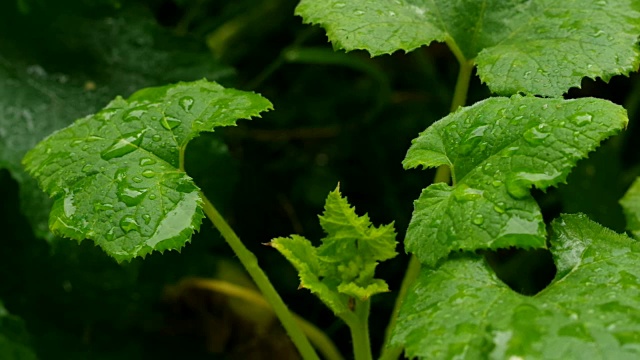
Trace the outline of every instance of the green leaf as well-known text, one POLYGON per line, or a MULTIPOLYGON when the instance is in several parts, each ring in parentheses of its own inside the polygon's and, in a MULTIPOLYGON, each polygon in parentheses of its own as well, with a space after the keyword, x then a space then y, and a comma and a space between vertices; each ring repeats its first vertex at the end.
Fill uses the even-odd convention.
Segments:
POLYGON ((92 239, 110 255, 119 261, 145 255, 154 250, 180 249, 199 227, 202 218, 201 201, 198 188, 183 170, 184 153, 187 143, 201 132, 212 131, 216 127, 234 125, 237 119, 247 119, 271 108, 271 103, 257 94, 224 88, 216 83, 201 81, 143 89, 132 95, 128 100, 118 97, 98 113, 78 120, 70 126, 55 133, 41 142, 24 157, 24 163, 28 172, 38 180, 40 185, 54 200, 49 224, 54 233, 77 240, 92 239))
POLYGON ((620 203, 622 206, 626 217, 627 223, 627 228, 636 238, 640 239, 640 178, 637 178, 624 196, 620 201, 620 203))
POLYGON ((583 77, 608 79, 617 74, 626 74, 637 69, 640 59, 637 38, 640 28, 638 5, 632 0, 605 1, 599 0, 576 0, 559 2, 552 0, 523 1, 519 0, 500 1, 396 0, 302 0, 295 11, 308 23, 322 25, 336 48, 348 50, 365 49, 373 56, 392 53, 397 50, 409 51, 435 41, 446 41, 460 59, 473 60, 478 66, 478 74, 494 93, 507 95, 520 92, 558 97, 572 86, 579 86, 583 77))
POLYGON ((524 248, 545 248, 546 232, 541 213, 529 190, 533 186, 542 190, 564 181, 575 163, 595 149, 602 140, 626 127, 628 121, 625 109, 608 101, 590 98, 569 100, 514 96, 510 98, 490 98, 469 107, 463 108, 435 123, 414 139, 403 163, 406 168, 448 165, 452 172, 453 186, 441 183, 431 185, 424 190, 416 202, 405 243, 408 251, 415 253, 422 262, 432 266, 452 251, 459 250, 495 249, 513 246, 524 248))
POLYGON ((524 296, 516 293, 499 280, 483 259, 462 257, 448 261, 437 269, 424 268, 402 307, 392 341, 397 344, 406 344, 407 356, 431 359, 473 358, 510 359, 637 359, 640 355, 640 243, 623 235, 619 235, 589 220, 583 215, 564 215, 552 224, 555 233, 551 240, 551 248, 558 271, 554 281, 545 289, 533 297, 524 296))
POLYGON ((25 327, 21 319, 8 313, 3 304, 0 300, 0 358, 10 360, 14 359, 25 360, 38 359, 29 344, 29 336, 25 327))
POLYGON ((286 257, 299 272, 302 287, 309 289, 337 314, 349 312, 349 298, 357 298, 363 301, 378 293, 389 291, 385 281, 373 278, 377 263, 396 257, 396 244, 393 223, 375 228, 367 215, 358 216, 345 198, 341 196, 338 187, 327 196, 324 214, 319 217, 321 226, 327 235, 319 247, 314 247, 311 242, 303 237, 296 235, 286 238, 275 238, 270 244, 286 257))
POLYGON ((24 172, 20 162, 27 151, 47 135, 70 124, 73 120, 97 111, 118 94, 129 96, 136 89, 184 80, 194 80, 206 77, 215 81, 228 76, 234 71, 213 61, 204 46, 184 37, 178 37, 156 23, 153 15, 136 7, 114 12, 100 12, 101 17, 78 15, 84 7, 97 6, 95 1, 83 4, 73 0, 64 5, 38 4, 44 8, 21 16, 10 6, 0 5, 0 30, 4 35, 0 40, 0 168, 7 168, 20 185, 22 211, 29 219, 36 234, 41 237, 53 239, 46 223, 52 203, 38 187, 36 182, 24 172), (34 42, 34 38, 38 38, 38 46, 22 46, 34 42))

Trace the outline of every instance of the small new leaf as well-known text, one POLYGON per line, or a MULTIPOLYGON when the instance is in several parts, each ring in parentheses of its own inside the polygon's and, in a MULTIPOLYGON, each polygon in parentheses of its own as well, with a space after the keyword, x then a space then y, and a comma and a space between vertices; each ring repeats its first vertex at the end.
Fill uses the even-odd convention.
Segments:
POLYGON ((324 214, 319 217, 321 225, 327 235, 319 247, 314 247, 310 241, 300 236, 294 235, 288 238, 276 238, 270 244, 284 255, 299 272, 302 287, 309 289, 337 314, 349 312, 349 298, 353 297, 364 301, 375 294, 388 291, 388 285, 382 280, 374 278, 375 268, 380 261, 391 259, 397 254, 395 250, 396 244, 393 223, 376 227, 371 223, 367 215, 358 216, 337 188, 327 196, 324 214))
POLYGON ((30 341, 25 325, 21 319, 9 313, 4 307, 2 301, 0 301, 0 359, 10 359, 33 360, 37 359, 37 356, 29 345, 30 341))
POLYGON ((137 256, 144 256, 154 250, 160 251, 180 249, 198 229, 203 216, 198 188, 183 170, 184 151, 188 142, 202 132, 213 131, 215 127, 235 125, 236 119, 249 119, 272 107, 270 102, 256 94, 225 88, 215 83, 203 80, 140 90, 126 100, 118 97, 98 113, 78 120, 68 127, 56 132, 41 142, 24 157, 23 162, 27 170, 54 200, 49 223, 51 230, 56 234, 81 241, 86 238, 91 239, 118 261, 129 260, 137 256))
POLYGON ((452 172, 453 186, 441 183, 431 185, 424 190, 416 202, 405 243, 407 250, 417 255, 421 262, 432 266, 452 251, 461 250, 495 249, 508 247, 545 248, 546 231, 540 210, 530 193, 531 186, 543 190, 564 181, 576 162, 598 146, 601 141, 625 128, 628 121, 625 109, 608 101, 589 98, 569 100, 514 96, 510 98, 495 97, 461 109, 437 122, 414 139, 403 163, 405 168, 449 166, 452 172))
POLYGON ((626 217, 627 223, 627 229, 632 232, 635 238, 640 239, 640 178, 638 178, 632 185, 624 196, 620 201, 620 203, 622 206, 626 217))
POLYGON ((373 56, 392 53, 397 50, 410 51, 433 41, 446 41, 461 60, 473 60, 478 66, 478 74, 494 93, 509 95, 520 92, 548 96, 559 96, 574 86, 579 86, 583 77, 608 79, 614 75, 635 71, 640 61, 640 52, 637 46, 637 35, 640 31, 639 12, 634 0, 603 1, 599 0, 569 0, 560 2, 553 0, 498 0, 481 1, 473 0, 454 1, 446 0, 302 0, 295 11, 308 23, 321 25, 336 48, 348 50, 365 49, 373 56))

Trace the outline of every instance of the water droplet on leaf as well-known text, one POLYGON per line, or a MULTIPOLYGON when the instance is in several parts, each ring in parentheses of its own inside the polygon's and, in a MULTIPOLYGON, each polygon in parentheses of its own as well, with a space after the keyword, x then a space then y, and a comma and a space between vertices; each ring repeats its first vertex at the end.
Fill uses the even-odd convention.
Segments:
POLYGON ((152 165, 156 163, 156 161, 150 158, 141 158, 139 163, 141 167, 142 166, 147 166, 152 165))
POLYGON ((535 127, 528 129, 523 135, 524 139, 529 143, 532 145, 538 145, 542 144, 543 140, 549 136, 549 134, 541 131, 536 127, 535 127))
POLYGON ((155 176, 155 172, 152 170, 147 170, 149 169, 145 170, 141 173, 142 175, 143 176, 147 178, 151 178, 155 176))
POLYGON ((172 117, 167 116, 163 117, 161 121, 161 125, 167 130, 171 130, 175 128, 180 125, 182 121, 172 117))
POLYGON ((151 216, 148 214, 143 214, 142 217, 145 223, 145 224, 149 224, 151 219, 151 216))
POLYGON ((476 214, 478 215, 475 215, 472 221, 474 224, 478 225, 482 225, 484 222, 484 216, 480 214, 476 214))
POLYGON ((126 233, 127 233, 131 231, 139 231, 139 225, 133 216, 129 215, 125 215, 120 221, 120 228, 126 233))
POLYGON ((121 138, 117 140, 110 146, 106 149, 101 152, 102 159, 106 160, 110 160, 114 158, 123 156, 134 151, 139 148, 142 141, 143 135, 145 131, 141 131, 124 134, 121 138))
POLYGON ((587 113, 580 113, 575 115, 571 118, 572 122, 578 126, 584 126, 590 123, 591 123, 593 117, 591 114, 587 113))
POLYGON ((190 112, 191 108, 192 108, 195 101, 193 97, 189 96, 184 96, 186 97, 182 97, 179 101, 179 103, 182 109, 187 112, 190 112))

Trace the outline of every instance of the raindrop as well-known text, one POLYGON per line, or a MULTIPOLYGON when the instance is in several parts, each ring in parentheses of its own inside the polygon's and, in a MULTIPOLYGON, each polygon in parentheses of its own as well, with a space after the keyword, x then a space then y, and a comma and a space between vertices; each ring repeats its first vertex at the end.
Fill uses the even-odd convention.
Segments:
POLYGON ((593 117, 591 114, 587 113, 579 113, 574 115, 571 119, 572 122, 578 126, 582 127, 592 122, 593 117))
POLYGON ((156 134, 152 136, 152 140, 157 142, 158 141, 162 140, 161 139, 161 136, 157 134, 156 134))
POLYGON ((133 177, 132 180, 137 183, 143 182, 141 181, 143 180, 139 177, 133 177))
POLYGON ((133 231, 139 231, 139 225, 133 216, 129 215, 125 215, 120 221, 120 228, 126 233, 133 231))
POLYGON ((125 186, 118 186, 118 192, 117 194, 118 198, 128 206, 135 206, 139 204, 142 200, 147 190, 142 189, 138 189, 125 186))
POLYGON ((141 175, 147 178, 151 178, 155 176, 155 172, 152 170, 146 169, 148 170, 144 170, 141 174, 143 174, 141 175))
POLYGON ((542 144, 543 140, 549 136, 549 134, 541 131, 536 127, 535 127, 528 129, 523 135, 524 139, 529 143, 532 145, 538 145, 542 144))
POLYGON ((123 119, 125 122, 129 122, 137 120, 139 120, 146 111, 147 110, 141 109, 134 109, 129 111, 124 115, 123 119))
POLYGON ((502 181, 500 180, 494 180, 491 184, 493 185, 491 186, 498 187, 502 185, 502 181))
POLYGON ((479 198, 483 196, 483 191, 478 189, 472 188, 467 185, 462 184, 458 186, 458 187, 454 192, 454 197, 457 201, 462 202, 474 200, 479 198))
POLYGON ((96 115, 96 119, 97 119, 104 122, 105 121, 109 121, 113 115, 114 115, 119 111, 116 109, 105 109, 96 115))
POLYGON ((354 14, 359 16, 364 14, 365 12, 361 10, 357 10, 353 12, 355 13, 354 14))
POLYGON ((481 140, 485 132, 489 127, 488 125, 484 125, 476 128, 463 140, 461 142, 459 149, 460 155, 466 155, 470 153, 477 147, 481 140))
POLYGON ((179 101, 179 103, 182 109, 187 112, 190 112, 191 108, 192 108, 195 101, 193 97, 189 96, 184 96, 186 97, 182 97, 179 101))
POLYGON ((138 149, 142 141, 143 135, 145 130, 141 131, 124 134, 121 138, 117 140, 110 146, 106 149, 101 152, 102 159, 106 160, 110 160, 117 157, 121 157, 138 149))
POLYGON ((111 228, 105 235, 106 240, 110 242, 111 241, 115 240, 115 228, 111 228))
POLYGON ((495 204, 493 208, 497 213, 501 214, 505 213, 505 211, 504 206, 505 208, 505 203, 503 202, 499 202, 495 204))
POLYGON ((86 173, 90 172, 93 166, 93 164, 87 164, 82 167, 81 171, 86 173))
POLYGON ((521 199, 525 197, 530 194, 528 186, 526 186, 522 179, 516 177, 512 177, 507 180, 506 185, 507 191, 509 195, 516 199, 521 199))
POLYGON ((94 202, 94 211, 99 212, 103 211, 112 210, 113 209, 113 205, 109 203, 100 203, 96 202, 95 204, 94 202))
POLYGON ((389 11, 389 16, 393 16, 392 17, 396 16, 396 13, 393 11, 389 11))
POLYGON ((149 197, 150 200, 155 200, 157 196, 154 194, 150 194, 149 197))
POLYGON ((148 214, 143 214, 142 217, 145 223, 145 224, 149 224, 151 219, 151 216, 148 214))
POLYGON ((504 156, 507 157, 513 156, 519 149, 519 147, 516 146, 507 148, 503 151, 504 156))
POLYGON ((167 116, 163 117, 161 121, 161 125, 167 130, 171 130, 175 128, 180 125, 182 121, 172 117, 167 116))
POLYGON ((156 163, 156 161, 150 158, 142 158, 139 163, 141 167, 142 166, 145 166, 152 165, 156 163))
POLYGON ((484 216, 480 214, 476 214, 472 221, 475 225, 482 225, 484 222, 484 216))
POLYGON ((336 8, 342 8, 346 6, 346 4, 342 2, 337 2, 339 3, 335 3, 333 6, 336 8))

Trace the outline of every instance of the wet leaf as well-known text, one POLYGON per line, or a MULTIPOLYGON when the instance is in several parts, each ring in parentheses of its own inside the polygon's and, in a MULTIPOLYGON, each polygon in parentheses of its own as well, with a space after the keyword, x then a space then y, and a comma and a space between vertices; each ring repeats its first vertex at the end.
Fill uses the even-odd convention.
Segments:
POLYGON ((323 215, 319 217, 321 225, 327 235, 319 247, 314 247, 310 241, 301 236, 293 235, 288 238, 275 238, 270 244, 286 257, 299 272, 302 287, 307 288, 317 296, 338 315, 349 311, 349 298, 357 298, 363 301, 378 293, 389 291, 385 281, 373 277, 378 262, 394 258, 397 254, 395 250, 396 244, 393 223, 376 227, 372 224, 367 215, 357 216, 355 211, 341 195, 337 187, 327 198, 323 215))
POLYGON ((620 203, 622 206, 626 217, 627 223, 627 228, 636 238, 640 239, 640 178, 638 178, 632 185, 624 196, 620 201, 620 203))
POLYGON ((463 108, 435 123, 414 140, 403 163, 406 168, 448 166, 452 169, 453 186, 441 183, 432 185, 423 190, 415 204, 405 243, 408 251, 416 254, 423 263, 432 266, 452 251, 461 250, 495 249, 508 247, 535 248, 545 247, 546 231, 538 205, 530 194, 530 187, 545 189, 563 182, 576 162, 598 146, 602 140, 618 132, 626 126, 628 120, 624 109, 608 101, 590 98, 569 100, 514 96, 510 98, 491 98, 469 107, 463 108))
POLYGON ((637 39, 640 28, 638 6, 633 0, 606 1, 602 0, 572 1, 535 0, 483 1, 467 0, 454 2, 446 0, 353 0, 302 0, 296 11, 308 23, 322 25, 336 48, 348 50, 364 49, 374 56, 401 50, 410 51, 433 41, 446 42, 461 57, 478 65, 478 74, 494 93, 509 95, 519 92, 557 97, 573 86, 579 86, 583 77, 608 79, 617 74, 627 74, 636 69, 640 61, 637 39))
POLYGON ((259 95, 232 89, 226 89, 215 83, 202 80, 190 83, 184 83, 140 90, 126 100, 118 97, 98 113, 78 120, 70 126, 53 134, 41 142, 25 156, 24 163, 28 172, 38 180, 41 187, 54 199, 49 224, 54 233, 77 240, 92 239, 110 255, 119 261, 145 255, 154 250, 180 249, 199 227, 202 218, 201 201, 198 188, 183 170, 183 156, 187 143, 201 132, 213 131, 215 127, 235 125, 236 119, 247 119, 271 108, 271 104, 259 95))
POLYGON ((551 250, 558 270, 554 281, 545 289, 533 297, 524 296, 516 293, 499 280, 483 259, 463 257, 450 260, 437 269, 425 268, 402 306, 392 342, 406 344, 407 356, 432 359, 471 358, 516 359, 632 359, 640 357, 640 243, 626 236, 617 234, 589 220, 583 215, 564 215, 553 223, 554 234, 551 240, 551 250))

